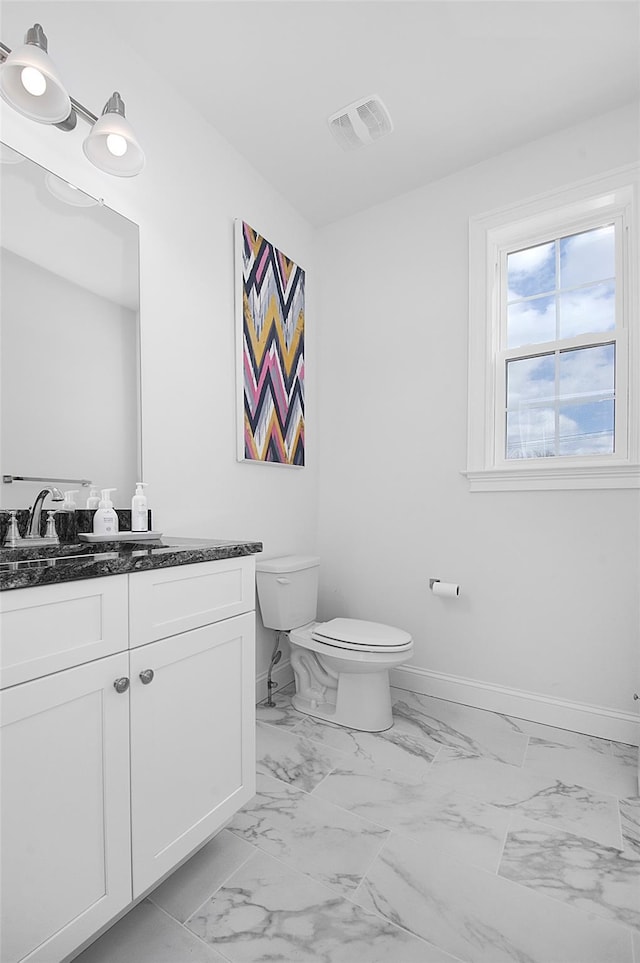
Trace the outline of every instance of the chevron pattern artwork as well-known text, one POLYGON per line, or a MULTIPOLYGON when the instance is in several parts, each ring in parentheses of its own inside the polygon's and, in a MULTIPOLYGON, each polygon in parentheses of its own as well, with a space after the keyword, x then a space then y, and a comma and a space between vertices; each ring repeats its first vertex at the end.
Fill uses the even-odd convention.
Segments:
POLYGON ((247 460, 303 467, 305 461, 304 400, 304 332, 305 272, 246 223, 238 222, 238 246, 241 250, 242 280, 242 347, 241 356, 243 395, 240 458, 247 460))

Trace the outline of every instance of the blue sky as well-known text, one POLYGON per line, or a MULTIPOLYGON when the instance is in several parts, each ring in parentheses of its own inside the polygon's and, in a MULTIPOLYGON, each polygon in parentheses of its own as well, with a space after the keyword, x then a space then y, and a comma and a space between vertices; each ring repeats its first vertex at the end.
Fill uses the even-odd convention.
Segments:
MULTIPOLYGON (((615 370, 615 352, 612 343, 554 353, 544 353, 508 362, 507 379, 507 439, 508 457, 572 454, 593 454, 613 451, 615 370)), ((509 348, 569 339, 581 334, 608 332, 615 327, 615 245, 614 227, 610 225, 542 244, 508 255, 507 344, 509 348)))

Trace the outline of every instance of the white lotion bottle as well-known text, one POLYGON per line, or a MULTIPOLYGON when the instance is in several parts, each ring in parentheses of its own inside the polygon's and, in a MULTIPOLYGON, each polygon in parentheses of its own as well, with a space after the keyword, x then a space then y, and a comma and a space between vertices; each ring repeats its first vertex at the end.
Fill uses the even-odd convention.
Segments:
POLYGON ((100 497, 100 490, 95 486, 91 486, 89 495, 86 501, 86 509, 96 509, 99 507, 100 497))
POLYGON ((136 492, 132 498, 131 507, 131 532, 144 532, 148 531, 148 510, 147 499, 143 489, 147 487, 147 483, 136 482, 136 492))
POLYGON ((113 508, 113 504, 109 496, 111 492, 115 491, 115 488, 101 490, 102 497, 93 519, 93 533, 99 535, 104 535, 117 534, 119 530, 117 514, 113 508))
POLYGON ((64 511, 73 512, 77 509, 77 505, 73 496, 78 494, 79 490, 69 490, 64 492, 64 501, 62 506, 60 510, 64 511))

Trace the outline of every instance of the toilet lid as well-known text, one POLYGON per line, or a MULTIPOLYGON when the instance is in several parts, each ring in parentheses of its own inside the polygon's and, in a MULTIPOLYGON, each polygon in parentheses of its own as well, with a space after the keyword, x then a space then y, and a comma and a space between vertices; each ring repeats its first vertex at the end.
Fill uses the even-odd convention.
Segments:
POLYGON ((361 647, 373 650, 379 647, 390 648, 408 646, 412 641, 411 636, 405 631, 384 624, 345 618, 337 618, 328 622, 317 624, 311 636, 317 641, 324 641, 347 644, 354 647, 361 647))

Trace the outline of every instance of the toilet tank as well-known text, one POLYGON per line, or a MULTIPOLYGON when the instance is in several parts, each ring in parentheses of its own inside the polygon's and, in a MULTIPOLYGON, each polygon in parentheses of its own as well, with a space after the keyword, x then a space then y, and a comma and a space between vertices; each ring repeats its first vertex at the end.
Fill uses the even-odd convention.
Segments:
POLYGON ((302 626, 316 619, 319 565, 319 557, 312 556, 290 555, 281 557, 256 561, 256 580, 258 596, 263 623, 268 628, 285 631, 302 626))

